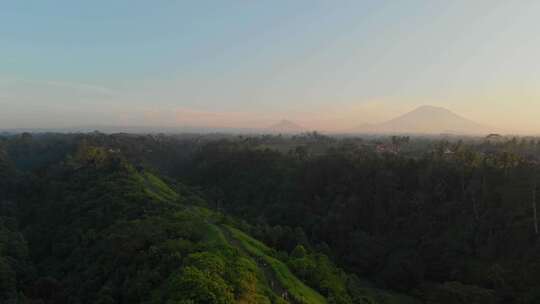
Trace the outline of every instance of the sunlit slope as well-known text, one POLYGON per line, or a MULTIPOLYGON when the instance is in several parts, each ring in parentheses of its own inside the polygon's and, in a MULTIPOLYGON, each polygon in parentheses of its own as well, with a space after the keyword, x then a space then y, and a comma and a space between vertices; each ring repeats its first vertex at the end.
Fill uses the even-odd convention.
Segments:
POLYGON ((258 261, 262 268, 269 268, 271 278, 276 280, 273 284, 280 284, 285 290, 284 296, 287 298, 291 298, 294 303, 307 303, 320 304, 327 303, 326 299, 317 292, 306 285, 294 275, 284 263, 274 257, 271 256, 271 250, 265 245, 239 230, 231 227, 226 227, 227 231, 234 240, 238 241, 239 246, 249 254, 254 259, 258 261))
POLYGON ((21 218, 25 223, 25 237, 36 273, 30 280, 29 286, 43 282, 55 287, 46 296, 22 290, 12 292, 9 296, 33 300, 53 299, 58 302, 101 303, 211 303, 219 304, 249 303, 325 303, 325 299, 296 279, 283 263, 276 260, 272 262, 277 266, 275 276, 283 279, 285 288, 279 290, 273 282, 274 274, 263 268, 257 259, 229 241, 220 222, 224 216, 204 207, 205 201, 193 193, 169 184, 151 171, 131 164, 121 157, 101 148, 86 147, 62 164, 48 171, 43 183, 36 185, 35 196, 21 207, 21 218), (293 301, 299 285, 309 291, 307 301, 293 301))

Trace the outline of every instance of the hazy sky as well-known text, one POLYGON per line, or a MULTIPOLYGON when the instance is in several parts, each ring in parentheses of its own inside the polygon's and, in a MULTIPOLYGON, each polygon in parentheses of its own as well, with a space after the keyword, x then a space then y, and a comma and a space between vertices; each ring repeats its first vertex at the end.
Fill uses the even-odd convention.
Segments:
POLYGON ((424 104, 442 106, 478 122, 514 131, 540 133, 540 1, 512 0, 340 1, 260 0, 168 1, 104 0, 83 1, 63 0, 3 1, 0 11, 0 128, 29 127, 59 127, 93 124, 122 125, 196 125, 260 127, 282 118, 290 119, 311 128, 330 129, 348 129, 367 122, 379 122, 424 104))

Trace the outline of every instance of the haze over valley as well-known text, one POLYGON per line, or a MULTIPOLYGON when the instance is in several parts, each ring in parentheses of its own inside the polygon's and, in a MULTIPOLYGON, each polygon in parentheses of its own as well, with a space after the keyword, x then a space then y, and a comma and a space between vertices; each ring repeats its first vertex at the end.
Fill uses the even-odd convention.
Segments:
POLYGON ((3 1, 0 10, 0 304, 539 304, 540 294, 540 1, 476 0, 428 1, 353 0, 193 1, 72 0, 3 1))
POLYGON ((332 129, 318 128, 308 123, 311 129, 290 120, 284 119, 267 126, 259 127, 247 125, 243 125, 236 127, 223 127, 201 124, 193 126, 188 125, 180 126, 169 125, 165 126, 156 125, 152 126, 108 125, 110 126, 99 125, 77 126, 61 128, 27 129, 6 129, 3 131, 10 132, 34 131, 41 132, 84 132, 99 131, 109 133, 119 132, 138 133, 144 132, 157 133, 163 132, 168 133, 182 132, 189 133, 213 133, 211 132, 238 134, 298 134, 310 131, 316 131, 331 134, 399 134, 421 135, 425 134, 436 135, 444 134, 485 136, 491 133, 511 133, 512 131, 499 128, 485 126, 470 120, 441 107, 429 106, 421 106, 416 109, 384 122, 368 124, 362 124, 355 127, 332 129))

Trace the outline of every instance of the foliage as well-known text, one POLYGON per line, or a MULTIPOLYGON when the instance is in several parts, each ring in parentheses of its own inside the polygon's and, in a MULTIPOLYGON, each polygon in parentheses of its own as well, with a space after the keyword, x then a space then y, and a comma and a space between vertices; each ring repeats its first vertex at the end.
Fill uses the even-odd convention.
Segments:
POLYGON ((291 302, 326 303, 419 303, 528 303, 538 302, 540 275, 537 202, 540 165, 540 140, 533 138, 484 139, 480 138, 442 139, 407 137, 338 138, 312 133, 297 136, 145 135, 91 133, 87 134, 25 134, 0 137, 0 303, 287 303, 282 294, 286 290, 291 302))
POLYGON ((241 242, 243 247, 252 255, 262 260, 262 263, 267 263, 275 274, 277 279, 288 291, 294 300, 300 303, 311 303, 315 304, 320 303, 326 303, 325 298, 307 286, 294 275, 285 264, 274 257, 271 256, 272 250, 262 243, 250 237, 239 230, 231 227, 227 228, 230 230, 234 238, 241 242))

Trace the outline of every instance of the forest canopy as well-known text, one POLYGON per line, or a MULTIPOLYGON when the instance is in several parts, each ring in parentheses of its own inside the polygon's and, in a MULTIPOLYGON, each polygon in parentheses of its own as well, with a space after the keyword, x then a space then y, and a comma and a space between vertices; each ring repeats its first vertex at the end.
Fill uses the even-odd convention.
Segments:
POLYGON ((540 252, 537 208, 540 141, 535 138, 502 138, 352 137, 330 137, 316 133, 292 136, 164 135, 96 134, 19 134, 0 137, 0 303, 396 303, 537 303, 540 299, 540 252))

